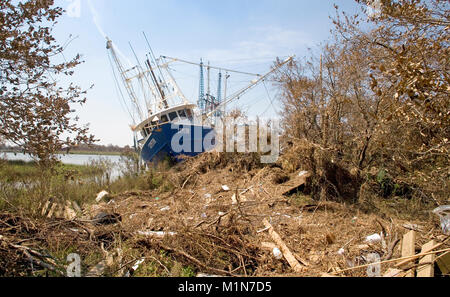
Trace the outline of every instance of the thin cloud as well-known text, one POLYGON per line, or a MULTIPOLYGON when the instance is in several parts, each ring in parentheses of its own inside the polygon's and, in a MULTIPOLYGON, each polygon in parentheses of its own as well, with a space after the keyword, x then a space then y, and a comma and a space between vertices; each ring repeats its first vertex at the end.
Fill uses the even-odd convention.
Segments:
MULTIPOLYGON (((99 15, 97 11, 93 5, 91 0, 87 0, 90 11, 92 15, 92 20, 96 27, 98 31, 106 41, 107 37, 108 39, 107 35, 100 24, 99 18, 100 19, 99 15)), ((130 60, 127 56, 123 54, 121 50, 113 43, 114 48, 118 54, 122 57, 131 68, 132 64, 130 60)))
POLYGON ((228 60, 253 59, 282 56, 287 56, 298 53, 300 50, 313 45, 313 41, 304 32, 292 30, 274 26, 263 27, 251 28, 249 31, 249 36, 253 36, 245 41, 238 42, 225 49, 210 49, 203 55, 206 59, 215 60, 223 60, 225 56, 228 60))

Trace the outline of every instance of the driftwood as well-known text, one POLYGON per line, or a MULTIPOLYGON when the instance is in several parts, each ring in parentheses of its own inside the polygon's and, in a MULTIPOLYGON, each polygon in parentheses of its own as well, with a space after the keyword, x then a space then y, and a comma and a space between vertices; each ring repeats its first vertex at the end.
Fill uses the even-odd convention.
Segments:
POLYGON ((268 227, 269 233, 276 244, 280 249, 282 251, 283 255, 288 262, 289 264, 295 272, 299 273, 303 272, 303 270, 304 266, 299 262, 286 245, 281 238, 279 234, 275 232, 273 226, 266 220, 268 219, 264 219, 263 223, 267 229, 268 227))
POLYGON ((429 255, 442 253, 449 252, 450 248, 447 249, 439 250, 426 253, 423 253, 408 257, 404 257, 396 259, 386 261, 382 261, 363 265, 341 270, 334 273, 342 273, 355 270, 360 269, 366 268, 374 265, 378 265, 393 263, 400 261, 403 261, 395 266, 399 267, 409 263, 418 259, 419 258, 429 255))

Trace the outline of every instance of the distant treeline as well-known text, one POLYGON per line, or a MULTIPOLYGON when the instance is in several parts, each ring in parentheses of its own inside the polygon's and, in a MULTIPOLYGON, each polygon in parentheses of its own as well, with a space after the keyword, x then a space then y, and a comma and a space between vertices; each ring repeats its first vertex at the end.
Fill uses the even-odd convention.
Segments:
MULTIPOLYGON (((134 150, 134 148, 127 145, 127 146, 123 147, 111 144, 106 146, 104 145, 82 145, 70 148, 66 148, 61 152, 66 153, 70 152, 73 153, 79 152, 92 153, 126 153, 134 150)), ((20 153, 24 152, 22 148, 17 146, 11 146, 4 144, 0 144, 0 151, 7 152, 15 152, 20 153)))

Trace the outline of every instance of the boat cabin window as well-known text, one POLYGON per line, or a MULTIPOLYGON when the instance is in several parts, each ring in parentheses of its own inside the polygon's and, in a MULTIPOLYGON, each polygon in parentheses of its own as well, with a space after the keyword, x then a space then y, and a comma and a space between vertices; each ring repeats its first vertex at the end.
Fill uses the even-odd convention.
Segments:
POLYGON ((173 121, 176 119, 177 119, 178 116, 176 112, 173 112, 169 114, 170 120, 173 121))
POLYGON ((187 118, 187 116, 185 110, 182 110, 178 111, 180 118, 187 118))
POLYGON ((152 129, 150 129, 152 128, 148 125, 147 124, 141 132, 141 134, 145 137, 146 137, 150 134, 151 134, 152 129))
POLYGON ((162 115, 161 117, 161 121, 159 122, 163 123, 167 123, 169 121, 167 115, 162 115))
POLYGON ((186 111, 188 118, 192 118, 192 111, 190 109, 186 109, 186 111))

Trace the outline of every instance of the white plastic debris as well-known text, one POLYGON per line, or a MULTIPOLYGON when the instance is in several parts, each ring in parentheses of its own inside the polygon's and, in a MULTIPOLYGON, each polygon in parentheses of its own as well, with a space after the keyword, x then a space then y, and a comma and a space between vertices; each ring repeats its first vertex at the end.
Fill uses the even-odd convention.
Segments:
POLYGON ((172 232, 154 231, 138 231, 138 234, 144 236, 160 238, 164 238, 166 236, 174 236, 178 233, 172 232))
POLYGON ((441 222, 441 226, 442 230, 445 235, 450 235, 450 206, 448 205, 446 206, 442 206, 434 210, 433 213, 440 217, 441 222))
POLYGON ((210 194, 206 194, 203 196, 207 199, 213 198, 212 197, 212 195, 210 194))
POLYGON ((238 201, 236 197, 236 194, 233 194, 232 199, 232 205, 234 205, 238 204, 238 201))
POLYGON ((110 194, 106 191, 104 191, 100 192, 97 196, 96 201, 98 203, 105 197, 109 195, 110 194))
POLYGON ((306 176, 308 173, 308 171, 301 171, 298 176, 301 177, 306 176))
POLYGON ((273 254, 274 256, 277 260, 281 260, 283 258, 283 254, 282 253, 278 248, 274 248, 273 250, 273 254))
POLYGON ((227 192, 231 190, 230 189, 227 185, 223 185, 222 187, 223 191, 227 192))
POLYGON ((170 209, 170 208, 168 205, 167 207, 161 208, 160 211, 163 212, 171 210, 170 209))
POLYGON ((135 271, 136 271, 139 267, 145 260, 143 257, 142 259, 138 260, 134 265, 132 268, 134 272, 135 271))
POLYGON ((382 241, 382 238, 380 234, 375 234, 368 236, 365 241, 365 242, 370 244, 374 244, 378 243, 382 241))
POLYGON ((344 255, 345 254, 345 250, 346 249, 342 248, 336 253, 339 255, 344 255))
POLYGON ((212 275, 203 273, 198 273, 196 277, 199 278, 217 278, 222 277, 217 275, 212 275))

